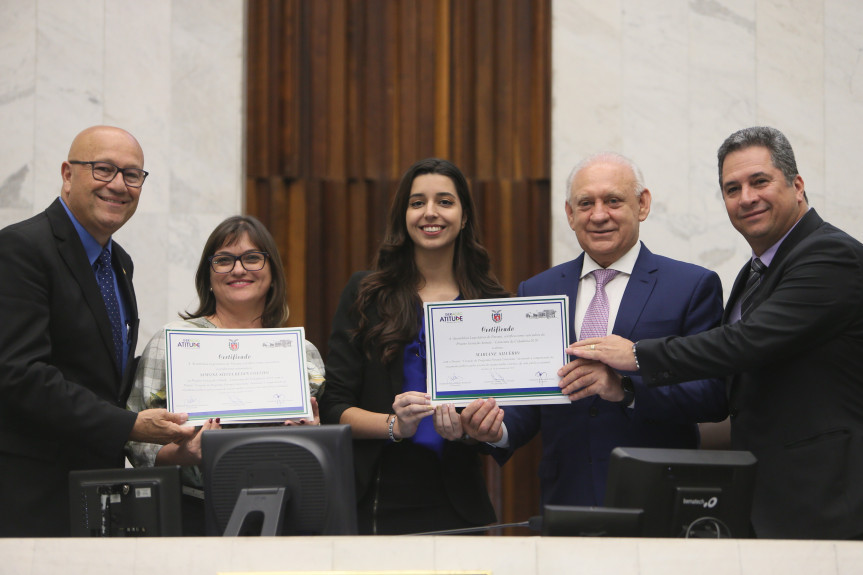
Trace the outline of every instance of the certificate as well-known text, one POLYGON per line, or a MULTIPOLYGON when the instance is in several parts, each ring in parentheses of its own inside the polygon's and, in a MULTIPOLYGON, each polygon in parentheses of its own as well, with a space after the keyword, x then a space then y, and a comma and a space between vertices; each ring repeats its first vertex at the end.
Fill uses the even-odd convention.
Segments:
POLYGON ((312 418, 304 340, 304 328, 292 328, 224 330, 220 329, 166 329, 166 372, 167 403, 169 411, 189 413, 189 424, 199 424, 209 418, 221 417, 221 423, 262 422, 281 422, 290 418, 312 418))
POLYGON ((568 296, 531 297, 424 303, 426 334, 426 359, 428 391, 434 404, 447 403, 463 406, 477 398, 494 397, 499 404, 536 404, 569 403, 569 399, 559 390, 557 370, 569 361, 564 349, 568 346, 568 296))

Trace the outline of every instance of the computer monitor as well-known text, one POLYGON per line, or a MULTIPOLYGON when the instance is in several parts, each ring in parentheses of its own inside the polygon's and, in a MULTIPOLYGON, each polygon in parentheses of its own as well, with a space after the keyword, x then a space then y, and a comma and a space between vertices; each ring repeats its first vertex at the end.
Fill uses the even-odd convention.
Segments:
POLYGON ((580 506, 545 505, 543 509, 541 535, 546 536, 640 537, 642 531, 643 509, 628 509, 580 506))
POLYGON ((75 537, 181 536, 182 532, 180 466, 164 466, 149 468, 134 468, 72 471, 69 475, 70 505, 70 534, 75 537))
POLYGON ((617 447, 611 453, 607 483, 605 507, 618 508, 639 508, 644 510, 643 535, 648 537, 750 538, 750 515, 756 467, 756 458, 749 451, 696 450, 617 447))
POLYGON ((202 446, 206 525, 207 535, 293 535, 316 534, 325 535, 356 534, 357 528, 352 436, 349 425, 329 425, 325 426, 279 426, 240 428, 205 431, 202 436, 202 446))

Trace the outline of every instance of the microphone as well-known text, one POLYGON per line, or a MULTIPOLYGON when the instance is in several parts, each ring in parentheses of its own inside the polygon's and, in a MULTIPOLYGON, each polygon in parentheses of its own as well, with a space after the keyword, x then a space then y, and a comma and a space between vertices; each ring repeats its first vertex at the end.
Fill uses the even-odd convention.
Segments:
POLYGON ((422 532, 418 533, 404 534, 410 536, 443 535, 453 535, 488 532, 493 530, 514 527, 526 527, 534 531, 541 531, 542 527, 542 516, 533 516, 526 521, 510 523, 496 524, 492 524, 474 527, 422 532))

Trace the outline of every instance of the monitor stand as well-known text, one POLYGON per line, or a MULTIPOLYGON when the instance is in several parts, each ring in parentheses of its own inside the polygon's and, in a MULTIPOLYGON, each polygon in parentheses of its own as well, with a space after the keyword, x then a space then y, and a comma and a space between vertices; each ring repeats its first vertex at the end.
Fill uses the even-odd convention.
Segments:
POLYGON ((289 497, 284 486, 271 488, 243 488, 239 495, 223 536, 257 535, 264 536, 274 536, 280 533, 284 517, 283 509, 289 497))

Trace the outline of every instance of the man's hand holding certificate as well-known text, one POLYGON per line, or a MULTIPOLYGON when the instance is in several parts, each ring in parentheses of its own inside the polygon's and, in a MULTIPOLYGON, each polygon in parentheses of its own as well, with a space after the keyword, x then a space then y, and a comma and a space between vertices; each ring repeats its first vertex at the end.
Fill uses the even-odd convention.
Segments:
POLYGON ((189 413, 189 423, 198 424, 210 418, 220 417, 222 423, 263 422, 280 422, 292 418, 313 418, 305 353, 303 328, 279 328, 281 329, 204 330, 174 329, 166 330, 167 399, 169 411, 189 413))
POLYGON ((568 344, 568 298, 564 296, 536 297, 424 303, 426 331, 426 354, 428 389, 434 403, 453 403, 462 407, 477 398, 494 397, 499 405, 569 403, 568 398, 560 391, 558 370, 569 361, 564 351, 568 344))

